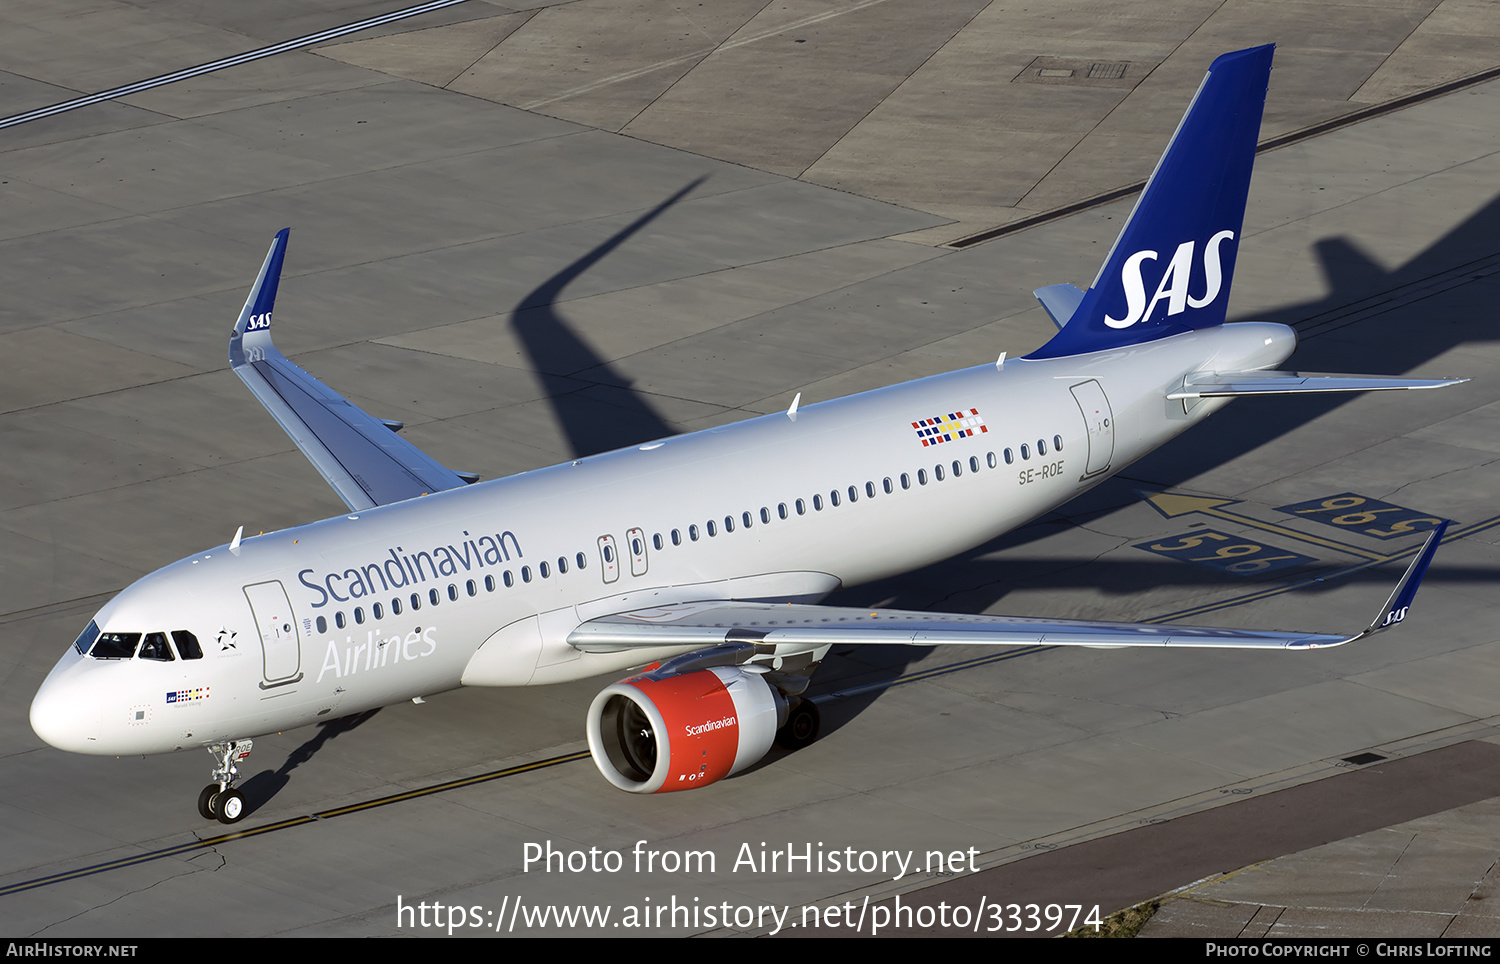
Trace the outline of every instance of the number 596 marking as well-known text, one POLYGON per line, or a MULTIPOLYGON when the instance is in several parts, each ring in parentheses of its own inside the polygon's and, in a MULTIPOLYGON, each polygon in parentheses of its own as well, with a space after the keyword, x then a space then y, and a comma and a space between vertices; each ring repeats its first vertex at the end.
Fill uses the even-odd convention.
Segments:
POLYGON ((1239 576, 1249 576, 1293 565, 1313 563, 1313 558, 1260 543, 1254 540, 1206 529, 1200 529, 1155 542, 1137 544, 1136 547, 1181 561, 1194 563, 1239 576))

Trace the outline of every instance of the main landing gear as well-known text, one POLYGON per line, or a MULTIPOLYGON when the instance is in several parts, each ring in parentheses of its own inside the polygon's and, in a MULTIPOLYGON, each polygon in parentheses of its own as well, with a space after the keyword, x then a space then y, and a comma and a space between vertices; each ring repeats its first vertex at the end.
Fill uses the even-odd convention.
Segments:
POLYGON ((820 713, 816 705, 810 699, 802 698, 790 710, 786 721, 776 734, 776 743, 783 748, 795 751, 810 745, 818 738, 821 722, 820 713))
POLYGON ((212 775, 213 782, 203 788, 198 798, 198 810, 203 818, 229 824, 237 823, 246 814, 246 802, 243 794, 232 786, 239 772, 237 765, 247 758, 253 747, 253 741, 246 739, 212 744, 205 748, 216 757, 217 764, 212 775))

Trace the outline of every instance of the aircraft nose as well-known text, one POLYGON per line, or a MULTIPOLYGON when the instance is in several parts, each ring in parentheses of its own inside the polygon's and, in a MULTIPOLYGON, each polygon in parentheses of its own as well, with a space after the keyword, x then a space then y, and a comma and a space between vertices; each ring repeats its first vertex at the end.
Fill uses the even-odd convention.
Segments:
POLYGON ((73 692, 66 679, 58 679, 56 672, 45 681, 33 700, 30 711, 30 723, 37 735, 53 747, 73 752, 96 752, 100 728, 101 714, 98 702, 73 692))

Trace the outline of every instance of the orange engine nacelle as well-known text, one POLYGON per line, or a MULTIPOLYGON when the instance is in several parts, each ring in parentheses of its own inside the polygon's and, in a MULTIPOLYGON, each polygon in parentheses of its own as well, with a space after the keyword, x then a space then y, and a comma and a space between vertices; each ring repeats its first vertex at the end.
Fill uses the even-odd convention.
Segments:
POLYGON ((637 793, 667 792, 704 786, 739 771, 759 760, 769 749, 787 709, 783 697, 757 673, 739 666, 717 666, 681 675, 658 675, 649 671, 613 684, 600 692, 590 707, 587 726, 589 747, 596 764, 605 777, 618 788, 637 793))

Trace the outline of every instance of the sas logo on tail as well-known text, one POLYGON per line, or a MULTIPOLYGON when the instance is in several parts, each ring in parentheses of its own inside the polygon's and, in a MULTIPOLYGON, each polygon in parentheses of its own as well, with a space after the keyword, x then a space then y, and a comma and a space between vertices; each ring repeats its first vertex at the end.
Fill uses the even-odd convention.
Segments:
POLYGON ((271 325, 272 312, 265 312, 258 314, 251 314, 248 319, 246 331, 253 331, 261 329, 268 329, 271 325))
POLYGON ((1220 247, 1224 241, 1234 239, 1234 231, 1225 230, 1213 235, 1206 243, 1203 254, 1206 288, 1201 298, 1194 298, 1187 293, 1194 257, 1195 242, 1189 241, 1180 244, 1171 258, 1153 296, 1148 301, 1141 267, 1144 262, 1158 260, 1158 252, 1150 250, 1139 251, 1129 256, 1122 269, 1121 278, 1127 301, 1126 317, 1119 319, 1106 315, 1104 321, 1109 327, 1119 329, 1127 328, 1149 318, 1159 302, 1165 300, 1168 305, 1167 316, 1181 314, 1187 307, 1201 308, 1211 304, 1220 293, 1222 282, 1220 247))

